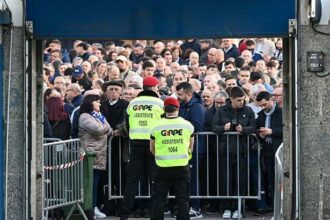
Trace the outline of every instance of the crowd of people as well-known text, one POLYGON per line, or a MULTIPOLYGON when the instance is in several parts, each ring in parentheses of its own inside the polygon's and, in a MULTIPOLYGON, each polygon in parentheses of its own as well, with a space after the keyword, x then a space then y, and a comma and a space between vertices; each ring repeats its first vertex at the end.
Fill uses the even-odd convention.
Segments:
MULTIPOLYGON (((179 100, 178 115, 192 124, 194 132, 210 131, 220 135, 231 130, 245 135, 257 133, 262 146, 260 162, 261 166, 262 194, 261 199, 248 205, 257 215, 273 211, 274 187, 274 155, 282 140, 282 116, 283 74, 282 39, 257 38, 253 39, 227 39, 196 39, 156 41, 137 40, 132 44, 125 44, 121 41, 115 42, 109 41, 103 44, 96 42, 90 44, 80 40, 75 41, 70 51, 63 47, 60 40, 50 40, 45 43, 43 71, 44 93, 44 136, 65 140, 79 137, 85 150, 97 152, 97 156, 94 163, 93 202, 95 218, 102 218, 115 214, 120 215, 122 219, 126 219, 131 215, 139 217, 161 216, 151 209, 150 199, 134 200, 138 181, 147 194, 147 184, 152 182, 155 164, 155 152, 150 151, 148 146, 153 122, 148 119, 137 121, 135 117, 162 119, 164 112, 163 100, 169 97, 179 100), (103 194, 103 186, 108 184, 108 166, 111 171, 112 189, 116 192, 121 188, 124 192, 124 200, 108 201, 103 194), (111 151, 107 151, 107 138, 113 135, 111 151), (158 108, 148 113, 148 103, 158 108), (129 140, 133 143, 129 154, 128 146, 129 140), (132 103, 142 104, 137 110, 132 103), (123 170, 126 175, 119 175, 118 169, 123 170), (107 157, 111 157, 111 164, 107 165, 107 157), (145 167, 143 173, 139 167, 145 167)), ((216 175, 210 175, 210 191, 216 193, 217 181, 220 185, 220 195, 236 195, 239 188, 240 195, 246 195, 247 165, 246 155, 249 154, 250 179, 253 193, 258 193, 258 154, 254 147, 248 153, 244 144, 239 145, 243 149, 237 152, 236 140, 230 139, 230 149, 226 148, 226 138, 220 138, 219 147, 214 139, 210 139, 208 147, 201 137, 194 145, 189 163, 190 185, 190 195, 195 195, 204 188, 203 169, 207 155, 209 168, 211 173, 219 171, 219 181, 216 175), (238 157, 240 166, 240 181, 237 187, 235 171, 238 157), (227 176, 230 176, 229 193, 227 185, 227 176), (230 168, 227 174, 227 163, 230 168)), ((208 200, 190 199, 189 219, 202 218, 203 214, 222 212, 222 218, 239 218, 237 202, 229 200, 208 200)), ((175 205, 169 201, 168 206, 173 216, 177 216, 175 205)), ((178 210, 179 216, 184 216, 182 210, 178 210)), ((240 143, 247 142, 244 136, 240 143)))

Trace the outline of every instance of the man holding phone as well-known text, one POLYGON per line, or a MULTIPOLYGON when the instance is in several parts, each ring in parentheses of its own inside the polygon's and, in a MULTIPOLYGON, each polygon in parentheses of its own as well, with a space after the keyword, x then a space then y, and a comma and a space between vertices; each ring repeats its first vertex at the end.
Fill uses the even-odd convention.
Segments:
MULTIPOLYGON (((245 94, 242 88, 236 86, 231 88, 230 93, 230 99, 227 99, 226 105, 220 107, 214 117, 212 128, 215 133, 220 134, 219 143, 219 171, 220 195, 246 195, 247 169, 248 166, 247 161, 247 135, 256 132, 255 115, 251 108, 245 105, 245 94), (239 137, 239 147, 237 144, 237 135, 229 135, 228 140, 226 135, 221 135, 229 131, 242 133, 239 137), (228 166, 228 178, 229 176, 228 193, 227 190, 227 164, 228 166), (237 167, 239 163, 240 173, 237 173, 237 167), (237 186, 237 178, 239 174, 239 186, 237 186), (227 152, 229 156, 227 159, 227 152)), ((227 219, 230 218, 239 218, 237 200, 227 200, 222 204, 222 208, 224 211, 223 218, 227 219)))

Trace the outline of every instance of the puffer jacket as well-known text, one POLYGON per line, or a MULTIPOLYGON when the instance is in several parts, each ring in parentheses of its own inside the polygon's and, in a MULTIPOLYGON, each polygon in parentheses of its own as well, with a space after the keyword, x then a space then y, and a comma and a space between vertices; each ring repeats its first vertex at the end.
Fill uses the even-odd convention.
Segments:
POLYGON ((88 152, 96 152, 96 158, 93 168, 95 169, 104 170, 106 169, 107 147, 107 136, 111 133, 112 129, 106 120, 104 124, 100 121, 91 115, 87 113, 80 114, 79 121, 78 136, 81 141, 83 149, 88 152))

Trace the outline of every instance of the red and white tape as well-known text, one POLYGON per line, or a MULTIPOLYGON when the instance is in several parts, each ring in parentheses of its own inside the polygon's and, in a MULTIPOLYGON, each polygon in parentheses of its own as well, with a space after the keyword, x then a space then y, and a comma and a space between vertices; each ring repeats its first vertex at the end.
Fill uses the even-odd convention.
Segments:
POLYGON ((84 151, 80 156, 79 160, 73 161, 72 161, 68 163, 52 166, 44 166, 44 169, 47 170, 58 170, 65 169, 69 168, 73 166, 84 159, 85 155, 84 151))

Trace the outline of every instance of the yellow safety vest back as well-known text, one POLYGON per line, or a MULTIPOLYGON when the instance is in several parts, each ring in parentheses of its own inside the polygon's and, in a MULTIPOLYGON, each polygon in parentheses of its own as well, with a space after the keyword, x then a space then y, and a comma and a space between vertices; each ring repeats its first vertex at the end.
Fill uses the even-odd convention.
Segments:
POLYGON ((155 139, 155 156, 156 164, 161 167, 167 167, 184 166, 188 165, 189 159, 190 159, 189 152, 190 139, 194 131, 193 125, 188 121, 180 117, 171 119, 164 118, 157 122, 156 126, 152 129, 151 134, 155 139))
POLYGON ((161 115, 164 113, 163 106, 163 101, 158 98, 150 96, 139 96, 131 101, 127 109, 127 113, 129 116, 129 138, 132 140, 150 140, 150 131, 154 126, 157 121, 161 119, 161 115))

